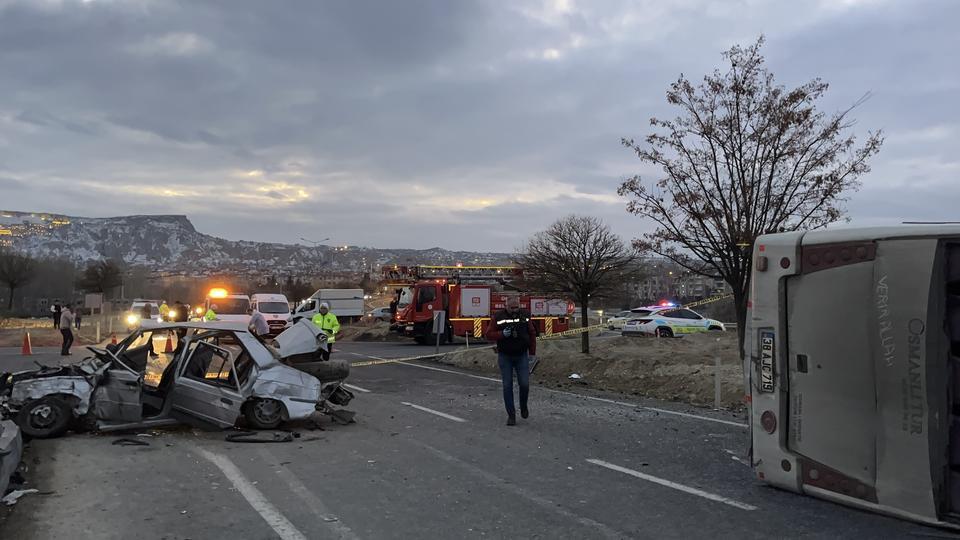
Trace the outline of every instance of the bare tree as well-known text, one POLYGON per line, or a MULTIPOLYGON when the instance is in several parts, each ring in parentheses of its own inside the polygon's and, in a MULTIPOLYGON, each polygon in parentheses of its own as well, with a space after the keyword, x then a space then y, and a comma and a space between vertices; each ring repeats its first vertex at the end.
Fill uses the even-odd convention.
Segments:
POLYGON ((123 281, 124 271, 120 264, 111 259, 93 262, 86 267, 76 283, 77 287, 85 291, 94 292, 105 293, 121 285, 123 281))
MULTIPOLYGON (((587 327, 589 307, 592 298, 615 289, 623 272, 631 269, 635 260, 633 253, 621 238, 611 232, 610 228, 596 217, 570 215, 555 222, 546 230, 535 234, 529 241, 523 253, 517 255, 517 263, 524 268, 524 273, 533 276, 532 283, 552 291, 569 292, 581 307, 582 326, 587 327)), ((589 354, 589 336, 585 331, 581 336, 581 351, 589 354)))
POLYGON ((36 260, 21 254, 10 252, 3 250, 0 254, 0 282, 4 283, 9 291, 9 296, 7 309, 12 310, 14 301, 14 294, 16 290, 32 281, 35 276, 36 260))
POLYGON ((622 141, 645 163, 662 169, 662 177, 649 183, 637 176, 623 182, 618 192, 629 199, 628 211, 654 221, 656 229, 634 241, 635 248, 664 256, 697 273, 721 277, 732 287, 742 352, 753 242, 761 234, 823 227, 844 218, 845 193, 859 189, 858 177, 869 171, 868 159, 879 151, 883 141, 881 132, 871 133, 860 147, 849 130, 855 124, 849 114, 863 99, 846 109, 829 115, 817 110, 816 105, 829 86, 818 78, 791 89, 776 84, 760 53, 765 38, 761 37, 749 47, 734 46, 722 55, 730 65, 724 73, 716 70, 695 87, 683 74, 666 92, 667 101, 680 109, 674 120, 650 119, 654 131, 640 144, 629 138, 622 141))

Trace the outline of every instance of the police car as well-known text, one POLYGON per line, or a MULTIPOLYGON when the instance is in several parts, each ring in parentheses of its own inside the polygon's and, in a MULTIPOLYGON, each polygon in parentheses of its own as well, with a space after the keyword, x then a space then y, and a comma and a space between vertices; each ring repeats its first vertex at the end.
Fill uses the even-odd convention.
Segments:
POLYGON ((680 335, 711 331, 725 331, 724 324, 716 320, 706 318, 689 309, 671 305, 661 305, 630 310, 634 313, 631 319, 624 323, 622 330, 622 335, 655 335, 661 337, 672 337, 680 335))

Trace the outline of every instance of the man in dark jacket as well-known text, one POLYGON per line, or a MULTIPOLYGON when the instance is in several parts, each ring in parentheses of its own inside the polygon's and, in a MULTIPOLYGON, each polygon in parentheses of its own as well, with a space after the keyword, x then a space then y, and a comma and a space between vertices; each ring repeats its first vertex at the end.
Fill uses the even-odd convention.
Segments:
POLYGON ((510 296, 506 302, 506 309, 496 312, 493 317, 485 335, 487 340, 496 342, 496 348, 503 387, 503 398, 508 417, 507 426, 516 425, 516 415, 513 390, 513 374, 516 372, 519 389, 520 409, 521 417, 525 419, 529 416, 528 406, 530 358, 536 354, 536 343, 537 329, 527 313, 521 310, 518 296, 510 296))

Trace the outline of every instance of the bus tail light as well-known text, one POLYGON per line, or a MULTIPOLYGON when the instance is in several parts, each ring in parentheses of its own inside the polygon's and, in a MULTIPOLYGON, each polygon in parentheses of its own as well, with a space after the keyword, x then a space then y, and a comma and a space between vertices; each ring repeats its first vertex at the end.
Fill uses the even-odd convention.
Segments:
POLYGON ((777 419, 775 414, 771 411, 767 410, 768 411, 763 412, 760 419, 762 428, 769 434, 773 434, 776 430, 777 426, 777 419))

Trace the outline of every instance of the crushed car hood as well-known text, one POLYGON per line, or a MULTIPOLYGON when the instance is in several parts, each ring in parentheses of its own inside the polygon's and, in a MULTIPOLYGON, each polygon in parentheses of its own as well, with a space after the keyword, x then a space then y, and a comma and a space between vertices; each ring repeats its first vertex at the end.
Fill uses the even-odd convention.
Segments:
POLYGON ((310 354, 327 349, 327 337, 321 329, 310 321, 302 319, 295 324, 277 336, 275 340, 278 345, 281 358, 290 358, 297 355, 310 354))

